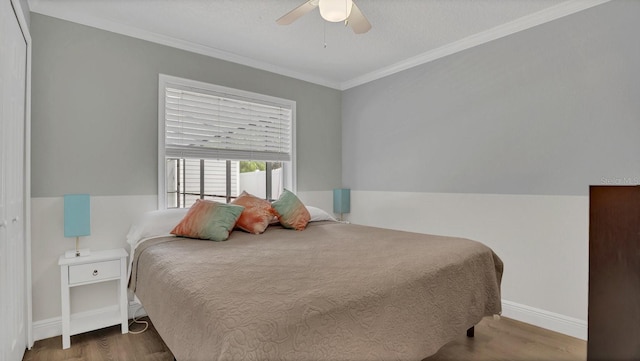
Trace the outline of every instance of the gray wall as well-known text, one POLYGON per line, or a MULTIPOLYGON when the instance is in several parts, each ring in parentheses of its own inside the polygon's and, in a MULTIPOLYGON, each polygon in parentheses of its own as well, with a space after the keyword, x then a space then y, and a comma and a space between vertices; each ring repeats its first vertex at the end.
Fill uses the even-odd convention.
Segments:
POLYGON ((293 100, 297 102, 297 182, 299 191, 329 190, 341 184, 341 92, 336 90, 209 57, 37 14, 31 13, 31 31, 33 39, 32 146, 32 197, 60 196, 65 193, 89 192, 93 195, 157 195, 157 170, 158 74, 162 73, 293 100))
POLYGON ((358 190, 514 194, 569 195, 587 195, 589 184, 618 183, 640 183, 640 49, 638 38, 640 31, 640 1, 617 0, 411 69, 343 92, 343 185, 358 190))

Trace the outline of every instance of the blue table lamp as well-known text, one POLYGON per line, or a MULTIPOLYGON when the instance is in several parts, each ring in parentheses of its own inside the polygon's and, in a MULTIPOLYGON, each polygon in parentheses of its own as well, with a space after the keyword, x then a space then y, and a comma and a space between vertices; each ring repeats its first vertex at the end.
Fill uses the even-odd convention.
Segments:
POLYGON ((76 237, 76 245, 75 250, 65 252, 65 258, 71 258, 83 256, 88 256, 90 252, 89 248, 83 249, 79 249, 79 237, 90 235, 90 194, 68 194, 64 196, 64 237, 76 237))
POLYGON ((333 189, 333 211, 337 214, 341 214, 339 220, 342 221, 343 215, 345 213, 350 213, 350 189, 346 189, 340 188, 342 189, 333 189))

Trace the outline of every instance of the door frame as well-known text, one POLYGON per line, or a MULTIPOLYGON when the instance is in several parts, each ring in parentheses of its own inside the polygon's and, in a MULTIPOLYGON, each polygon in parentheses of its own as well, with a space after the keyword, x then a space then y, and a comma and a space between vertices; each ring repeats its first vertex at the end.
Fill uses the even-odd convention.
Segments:
POLYGON ((33 338, 32 315, 32 285, 31 262, 31 86, 32 52, 32 39, 30 33, 29 25, 24 14, 23 10, 29 11, 27 1, 24 2, 28 9, 23 9, 22 5, 20 0, 10 0, 13 9, 27 46, 26 63, 25 92, 25 113, 24 136, 24 200, 23 214, 24 224, 24 234, 25 242, 24 246, 25 284, 25 316, 26 344, 29 350, 33 347, 34 342, 33 338))

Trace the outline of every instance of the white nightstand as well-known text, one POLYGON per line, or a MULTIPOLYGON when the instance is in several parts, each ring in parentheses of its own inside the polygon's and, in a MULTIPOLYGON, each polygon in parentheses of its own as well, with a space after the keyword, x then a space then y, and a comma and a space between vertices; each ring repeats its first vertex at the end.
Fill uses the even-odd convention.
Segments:
POLYGON ((61 268, 62 331, 62 339, 63 349, 70 348, 70 336, 105 327, 120 324, 123 334, 128 332, 127 280, 127 252, 121 248, 112 250, 100 251, 92 251, 91 255, 82 257, 68 258, 60 256, 58 264, 61 268), (82 315, 70 315, 70 288, 107 281, 118 281, 118 308, 102 317, 82 317, 82 315))

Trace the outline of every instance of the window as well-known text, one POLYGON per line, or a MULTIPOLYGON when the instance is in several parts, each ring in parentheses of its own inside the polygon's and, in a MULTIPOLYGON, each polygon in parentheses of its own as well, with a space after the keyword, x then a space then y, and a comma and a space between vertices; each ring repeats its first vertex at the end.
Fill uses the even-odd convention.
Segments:
POLYGON ((168 76, 160 74, 159 82, 159 208, 189 207, 198 199, 210 199, 228 202, 239 195, 243 190, 266 199, 277 199, 284 187, 295 191, 295 102, 279 98, 168 76))

